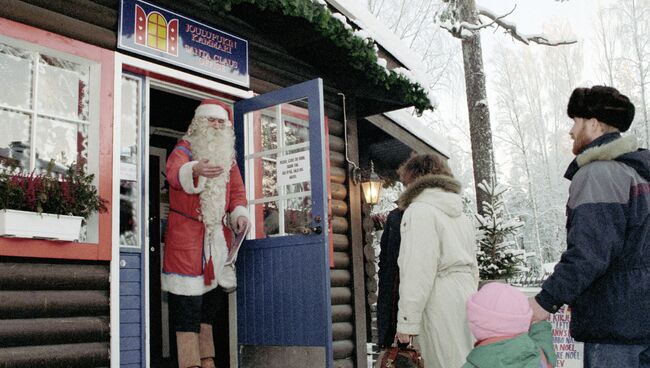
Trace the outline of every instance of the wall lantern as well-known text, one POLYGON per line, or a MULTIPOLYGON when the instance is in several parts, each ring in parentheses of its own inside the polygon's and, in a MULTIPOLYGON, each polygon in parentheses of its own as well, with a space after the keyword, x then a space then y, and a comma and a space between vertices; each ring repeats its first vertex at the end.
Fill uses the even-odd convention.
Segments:
POLYGON ((382 183, 380 178, 374 171, 374 165, 371 160, 371 170, 370 174, 366 179, 362 181, 362 176, 360 167, 350 160, 348 156, 348 143, 346 107, 346 98, 344 93, 338 93, 342 98, 343 118, 345 145, 345 158, 350 168, 349 175, 351 182, 356 185, 361 184, 362 189, 366 203, 373 205, 378 203, 382 183))
POLYGON ((366 203, 373 205, 378 203, 382 184, 380 177, 374 172, 374 165, 371 161, 371 171, 368 178, 362 181, 361 184, 366 203))

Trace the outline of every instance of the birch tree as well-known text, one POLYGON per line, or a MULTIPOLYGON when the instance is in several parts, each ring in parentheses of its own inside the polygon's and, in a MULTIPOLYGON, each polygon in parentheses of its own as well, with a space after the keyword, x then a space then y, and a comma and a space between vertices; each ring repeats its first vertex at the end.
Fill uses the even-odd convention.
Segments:
MULTIPOLYGON (((650 1, 646 0, 622 0, 617 3, 617 9, 621 17, 623 40, 628 47, 630 51, 629 55, 623 55, 623 59, 634 68, 636 76, 636 86, 641 106, 637 105, 637 113, 640 118, 641 129, 644 133, 645 139, 645 146, 650 148, 650 123, 648 115, 648 91, 650 63, 650 1)), ((636 124, 638 130, 639 124, 636 124)))
POLYGON ((524 107, 519 98, 524 89, 519 76, 524 72, 513 61, 514 57, 510 51, 502 47, 497 54, 498 58, 495 63, 495 69, 497 73, 496 83, 497 89, 497 104, 503 112, 501 121, 509 126, 505 129, 500 129, 500 133, 497 137, 513 148, 517 157, 524 169, 525 179, 527 190, 528 204, 532 210, 534 245, 534 250, 540 260, 542 259, 541 242, 540 236, 538 208, 532 174, 530 151, 531 144, 529 124, 524 121, 523 111, 524 107))
POLYGON ((620 63, 619 48, 620 42, 617 35, 620 34, 621 28, 615 17, 612 17, 613 9, 610 7, 605 7, 599 6, 596 15, 595 29, 596 27, 595 39, 599 57, 598 62, 599 69, 604 75, 603 79, 608 86, 615 86, 615 74, 618 68, 617 67, 620 63))

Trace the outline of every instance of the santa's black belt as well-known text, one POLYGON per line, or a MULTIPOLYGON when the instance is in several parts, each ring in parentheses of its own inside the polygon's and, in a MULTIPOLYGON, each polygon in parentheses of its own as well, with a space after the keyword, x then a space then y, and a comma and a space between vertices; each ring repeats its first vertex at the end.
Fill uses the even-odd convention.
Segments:
POLYGON ((202 217, 200 214, 198 217, 194 217, 186 213, 176 209, 170 207, 170 211, 173 212, 180 214, 180 215, 192 220, 203 223, 202 222, 202 217))

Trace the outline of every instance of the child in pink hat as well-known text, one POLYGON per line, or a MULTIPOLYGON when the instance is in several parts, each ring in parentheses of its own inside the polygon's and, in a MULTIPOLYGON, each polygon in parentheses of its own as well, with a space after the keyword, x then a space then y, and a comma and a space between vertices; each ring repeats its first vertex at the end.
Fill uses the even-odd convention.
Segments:
POLYGON ((468 323, 471 331, 477 341, 474 348, 470 353, 463 368, 553 368, 556 363, 556 356, 553 347, 551 324, 545 320, 531 325, 532 310, 526 297, 523 293, 508 284, 498 283, 488 283, 477 292, 471 295, 466 304, 468 323))

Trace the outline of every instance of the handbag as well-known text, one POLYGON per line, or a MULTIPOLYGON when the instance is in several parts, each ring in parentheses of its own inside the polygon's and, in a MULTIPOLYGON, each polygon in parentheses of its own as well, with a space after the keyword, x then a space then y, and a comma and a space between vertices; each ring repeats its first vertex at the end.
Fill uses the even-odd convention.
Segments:
POLYGON ((424 362, 418 350, 413 345, 411 336, 411 340, 407 346, 398 344, 396 340, 392 346, 386 349, 381 352, 378 361, 379 364, 374 367, 379 368, 424 368, 424 362))

